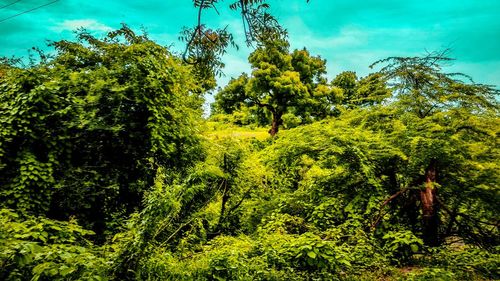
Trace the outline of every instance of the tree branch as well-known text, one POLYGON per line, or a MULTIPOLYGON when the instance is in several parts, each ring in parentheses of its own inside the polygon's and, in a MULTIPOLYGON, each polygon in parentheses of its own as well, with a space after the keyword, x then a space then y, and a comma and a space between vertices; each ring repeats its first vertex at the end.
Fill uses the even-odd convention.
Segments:
POLYGON ((380 208, 379 213, 375 221, 372 223, 371 228, 373 230, 374 230, 382 218, 385 214, 383 211, 384 207, 390 202, 402 194, 403 194, 412 188, 408 187, 401 190, 392 195, 383 202, 380 208))
MULTIPOLYGON (((460 216, 468 220, 473 221, 479 224, 482 224, 496 227, 496 228, 500 227, 500 223, 492 223, 483 221, 479 219, 477 219, 466 214, 458 212, 457 213, 456 211, 455 216, 460 216)), ((447 212, 452 215, 454 212, 448 208, 440 198, 437 198, 437 200, 440 206, 447 212)))

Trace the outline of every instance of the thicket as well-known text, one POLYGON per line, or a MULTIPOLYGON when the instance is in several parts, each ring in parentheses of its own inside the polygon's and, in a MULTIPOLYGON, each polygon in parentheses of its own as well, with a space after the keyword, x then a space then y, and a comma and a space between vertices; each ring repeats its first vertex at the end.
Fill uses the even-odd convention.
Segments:
POLYGON ((444 74, 440 64, 448 59, 441 53, 419 58, 391 58, 379 62, 380 70, 360 79, 352 72, 344 72, 328 82, 322 58, 311 56, 306 49, 290 51, 287 42, 275 41, 258 47, 250 57, 253 72, 241 76, 217 93, 211 122, 202 119, 203 93, 214 84, 200 82, 200 71, 156 43, 124 26, 101 40, 81 30, 76 41, 53 42, 56 54, 24 68, 4 59, 0 73, 0 280, 396 280, 484 280, 500 278, 500 254, 498 225, 500 152, 498 142, 499 124, 497 92, 493 87, 466 82, 464 77, 444 74), (270 137, 262 137, 260 126, 271 127, 270 137))

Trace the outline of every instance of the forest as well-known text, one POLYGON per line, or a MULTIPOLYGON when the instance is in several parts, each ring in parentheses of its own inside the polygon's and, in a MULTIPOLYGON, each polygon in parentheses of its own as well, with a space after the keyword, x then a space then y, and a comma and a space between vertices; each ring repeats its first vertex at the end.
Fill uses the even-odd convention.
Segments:
POLYGON ((347 70, 335 75, 327 73, 326 60, 304 48, 292 49, 285 30, 269 12, 267 1, 236 1, 230 8, 242 14, 245 34, 252 51, 248 59, 251 71, 232 78, 227 85, 217 85, 216 79, 224 70, 223 56, 227 48, 236 44, 227 29, 209 29, 202 23, 202 11, 213 8, 213 1, 192 1, 199 13, 197 26, 181 31, 185 52, 178 53, 123 24, 121 28, 99 37, 79 28, 74 39, 50 42, 50 53, 36 49, 28 61, 18 58, 0 59, 0 280, 496 280, 500 279, 500 142, 499 87, 476 83, 467 73, 448 73, 443 69, 451 60, 448 49, 411 57, 387 57, 371 63, 372 73, 363 77, 347 70), (208 117, 202 110, 207 93, 215 95, 208 117))

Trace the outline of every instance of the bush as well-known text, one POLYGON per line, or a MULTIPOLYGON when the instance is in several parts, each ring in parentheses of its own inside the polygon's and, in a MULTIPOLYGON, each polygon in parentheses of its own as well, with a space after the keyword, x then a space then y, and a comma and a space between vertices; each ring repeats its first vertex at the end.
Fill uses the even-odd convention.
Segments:
POLYGON ((394 262, 399 263, 404 263, 408 262, 411 258, 413 254, 417 253, 423 246, 423 241, 419 238, 414 235, 413 232, 406 230, 401 230, 399 231, 390 231, 385 234, 382 238, 384 241, 384 248, 387 253, 392 256, 394 262))
POLYGON ((95 247, 86 239, 94 233, 82 228, 74 221, 62 222, 39 217, 22 217, 10 210, 0 209, 0 264, 0 280, 105 280, 107 275, 107 261, 101 249, 95 247))
POLYGON ((62 41, 51 43, 56 50, 54 58, 26 68, 10 67, 0 79, 0 206, 38 215, 45 215, 55 219, 67 220, 71 216, 76 216, 84 226, 94 230, 103 242, 105 230, 116 231, 116 224, 109 222, 114 218, 132 213, 137 208, 144 193, 152 184, 158 166, 181 171, 203 158, 198 131, 202 102, 201 91, 189 68, 165 48, 156 44, 143 35, 137 35, 125 26, 118 30, 111 32, 104 39, 98 39, 83 31, 77 32, 78 42, 62 41))

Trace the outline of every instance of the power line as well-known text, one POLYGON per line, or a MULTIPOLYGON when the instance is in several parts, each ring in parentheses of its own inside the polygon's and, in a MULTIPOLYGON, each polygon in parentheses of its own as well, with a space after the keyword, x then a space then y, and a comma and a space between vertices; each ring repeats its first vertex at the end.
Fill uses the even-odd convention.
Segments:
POLYGON ((6 8, 19 2, 23 0, 18 0, 16 1, 15 1, 9 4, 2 6, 0 6, 0 9, 6 8))
POLYGON ((61 0, 55 0, 53 1, 36 7, 19 13, 8 17, 6 18, 0 19, 0 23, 4 22, 5 21, 16 17, 33 11, 50 5, 55 3, 61 0))

